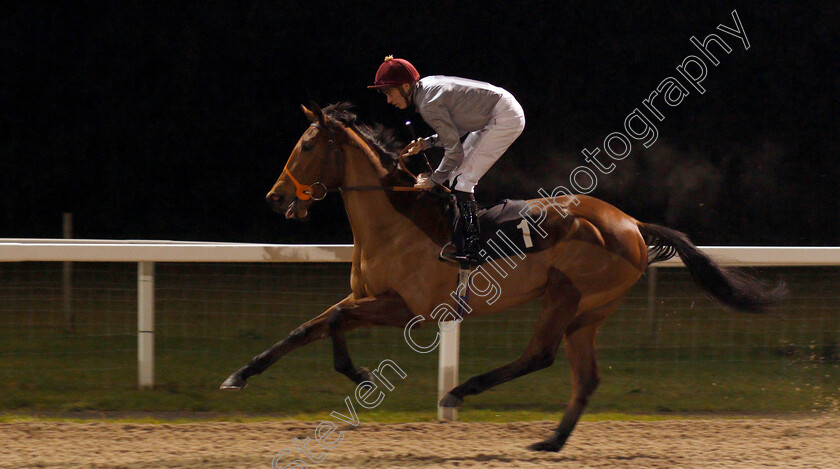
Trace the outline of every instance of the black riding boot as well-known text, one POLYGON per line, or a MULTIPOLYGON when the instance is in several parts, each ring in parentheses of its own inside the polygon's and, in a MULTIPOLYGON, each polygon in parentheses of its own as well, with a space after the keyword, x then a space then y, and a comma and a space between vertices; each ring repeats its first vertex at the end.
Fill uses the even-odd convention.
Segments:
POLYGON ((460 215, 460 219, 458 225, 458 229, 453 230, 453 235, 457 251, 456 253, 447 252, 441 253, 441 257, 445 260, 473 266, 479 265, 482 261, 480 256, 481 244, 479 225, 477 214, 477 206, 474 195, 470 193, 458 191, 453 191, 460 215), (458 232, 460 232, 460 243, 458 239, 458 232))

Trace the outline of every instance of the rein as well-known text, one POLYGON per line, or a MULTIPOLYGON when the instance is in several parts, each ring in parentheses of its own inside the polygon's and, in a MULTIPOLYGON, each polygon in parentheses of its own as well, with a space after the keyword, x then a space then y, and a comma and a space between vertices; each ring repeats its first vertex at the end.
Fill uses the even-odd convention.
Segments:
MULTIPOLYGON (((317 201, 324 199, 329 192, 364 191, 371 191, 376 190, 400 192, 417 192, 425 190, 411 186, 358 186, 327 188, 325 184, 319 180, 323 179, 326 171, 326 165, 323 166, 324 170, 318 181, 308 185, 300 183, 292 174, 288 167, 288 161, 282 172, 287 174, 294 185, 295 185, 297 198, 304 201, 310 199, 317 201), (318 197, 315 192, 314 188, 319 186, 323 189, 323 194, 318 197)), ((331 151, 335 158, 337 164, 342 165, 345 157, 335 142, 335 131, 328 127, 324 126, 319 123, 312 123, 311 127, 329 132, 329 143, 331 151)))
POLYGON ((419 192, 425 190, 425 189, 416 188, 412 186, 352 186, 348 187, 339 187, 330 191, 337 190, 341 192, 352 191, 370 191, 377 190, 399 192, 419 192))

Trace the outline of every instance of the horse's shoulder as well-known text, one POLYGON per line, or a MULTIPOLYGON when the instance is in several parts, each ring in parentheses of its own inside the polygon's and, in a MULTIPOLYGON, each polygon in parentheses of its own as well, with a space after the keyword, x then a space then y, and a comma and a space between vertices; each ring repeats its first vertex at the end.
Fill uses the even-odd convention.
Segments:
POLYGON ((437 245, 441 247, 451 239, 449 223, 446 213, 446 204, 438 198, 425 192, 420 193, 399 191, 387 191, 387 197, 390 203, 396 211, 407 218, 429 238, 437 245))

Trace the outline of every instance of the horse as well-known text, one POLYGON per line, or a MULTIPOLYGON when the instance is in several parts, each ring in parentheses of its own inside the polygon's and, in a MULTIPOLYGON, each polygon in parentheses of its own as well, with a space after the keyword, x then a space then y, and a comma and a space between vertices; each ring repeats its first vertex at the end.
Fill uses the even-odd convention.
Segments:
MULTIPOLYGON (((295 145, 283 171, 265 198, 273 210, 289 219, 305 219, 311 205, 333 191, 341 193, 354 238, 349 295, 319 315, 295 328, 287 337, 255 357, 224 380, 221 389, 241 390, 250 377, 261 373, 285 355, 316 340, 331 337, 335 369, 358 384, 371 379, 370 370, 355 367, 346 347, 345 332, 368 326, 404 327, 412 321, 435 320, 435 306, 448 303, 459 266, 439 261, 438 252, 450 238, 450 225, 439 197, 427 192, 411 192, 415 177, 401 163, 392 133, 380 125, 361 124, 346 102, 321 108, 300 106, 310 124, 295 145)), ((528 447, 537 451, 558 451, 564 446, 600 381, 595 349, 596 332, 650 265, 678 254, 697 283, 724 305, 746 311, 766 311, 785 297, 784 284, 771 288, 751 276, 715 264, 682 233, 666 227, 638 221, 608 203, 582 194, 527 200, 531 223, 540 219, 542 249, 517 260, 516 268, 497 280, 501 292, 497 300, 472 303, 469 317, 494 314, 542 296, 542 305, 532 337, 523 354, 513 362, 471 378, 450 390, 440 402, 441 407, 459 407, 466 396, 476 395, 492 387, 552 365, 562 342, 571 368, 572 394, 566 411, 556 430, 545 440, 528 447), (539 213, 539 206, 558 208, 539 213)))

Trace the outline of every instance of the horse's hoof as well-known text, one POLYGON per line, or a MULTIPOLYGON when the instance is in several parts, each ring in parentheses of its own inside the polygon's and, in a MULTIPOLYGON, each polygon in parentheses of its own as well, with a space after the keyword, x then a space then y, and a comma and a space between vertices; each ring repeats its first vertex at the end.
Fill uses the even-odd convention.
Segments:
POLYGON ((236 373, 235 373, 230 376, 221 384, 220 389, 223 390, 232 390, 236 391, 244 389, 247 385, 246 380, 236 373))
POLYGON ((457 397, 450 393, 447 393, 444 397, 439 403, 439 407, 450 408, 457 408, 461 406, 463 402, 462 398, 457 397))
POLYGON ((547 440, 527 446, 529 450, 538 451, 556 452, 560 450, 562 446, 555 441, 551 440, 547 440))
POLYGON ((356 384, 366 381, 374 382, 374 376, 368 368, 364 367, 361 367, 356 370, 360 379, 356 384))

